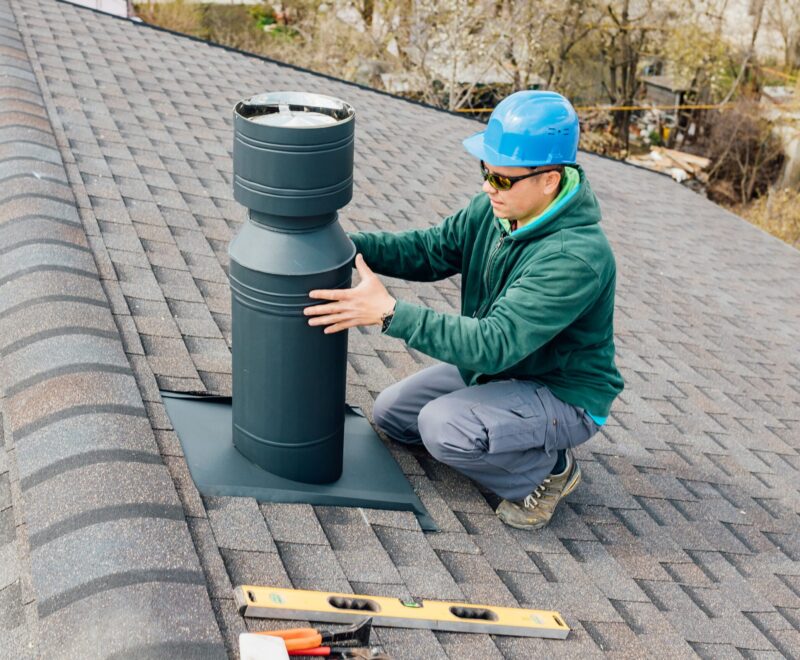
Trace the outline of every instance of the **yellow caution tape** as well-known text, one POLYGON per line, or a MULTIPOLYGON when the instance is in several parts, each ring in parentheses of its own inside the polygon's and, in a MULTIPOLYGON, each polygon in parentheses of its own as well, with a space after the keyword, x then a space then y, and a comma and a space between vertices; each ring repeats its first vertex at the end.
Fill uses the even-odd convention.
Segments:
MULTIPOLYGON (((687 104, 669 105, 665 104, 653 105, 608 106, 601 105, 593 106, 575 106, 575 111, 591 111, 596 110, 613 112, 620 111, 631 111, 661 109, 671 110, 692 109, 717 109, 727 107, 732 107, 736 103, 702 104, 693 105, 687 104)), ((492 112, 494 108, 478 108, 476 109, 460 109, 456 112, 469 113, 483 113, 492 112)))

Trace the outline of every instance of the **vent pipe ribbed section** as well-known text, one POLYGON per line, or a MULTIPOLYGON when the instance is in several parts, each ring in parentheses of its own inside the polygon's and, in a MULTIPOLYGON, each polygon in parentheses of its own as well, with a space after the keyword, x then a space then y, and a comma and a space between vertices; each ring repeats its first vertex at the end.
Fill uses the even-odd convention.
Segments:
POLYGON ((308 483, 330 483, 341 476, 345 406, 347 331, 325 336, 321 327, 309 327, 302 309, 313 302, 307 295, 311 289, 349 288, 355 248, 339 224, 337 211, 351 200, 354 144, 354 110, 348 104, 327 96, 295 92, 280 92, 258 95, 237 104, 234 110, 234 198, 249 209, 248 219, 229 247, 232 302, 233 362, 233 443, 242 454, 265 470, 292 480, 308 483))

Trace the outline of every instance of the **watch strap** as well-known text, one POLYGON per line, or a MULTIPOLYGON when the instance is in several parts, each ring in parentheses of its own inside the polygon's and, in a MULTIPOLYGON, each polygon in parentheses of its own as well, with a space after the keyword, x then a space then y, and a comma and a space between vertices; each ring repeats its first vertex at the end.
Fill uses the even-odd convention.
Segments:
POLYGON ((391 311, 384 313, 381 318, 381 332, 384 333, 388 330, 395 312, 396 302, 391 311))

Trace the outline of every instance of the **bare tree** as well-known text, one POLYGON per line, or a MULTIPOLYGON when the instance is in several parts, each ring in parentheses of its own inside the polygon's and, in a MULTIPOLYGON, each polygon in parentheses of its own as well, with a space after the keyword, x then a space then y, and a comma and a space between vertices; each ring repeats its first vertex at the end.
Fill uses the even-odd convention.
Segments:
MULTIPOLYGON (((633 106, 640 87, 639 67, 642 56, 650 52, 649 43, 650 33, 657 28, 655 16, 654 0, 647 0, 640 4, 635 15, 631 10, 631 0, 606 0, 604 4, 605 21, 601 33, 601 50, 606 66, 606 74, 603 80, 603 85, 610 102, 614 105, 626 108, 633 106)), ((624 141, 626 152, 629 148, 629 131, 631 112, 628 108, 615 113, 614 118, 615 133, 624 141)))
POLYGON ((543 18, 544 27, 551 35, 552 45, 545 60, 545 64, 547 68, 547 87, 556 89, 560 87, 565 71, 565 67, 576 47, 589 37, 598 27, 596 19, 599 4, 594 0, 566 0, 551 4, 551 9, 543 18))
POLYGON ((766 193, 781 171, 784 159, 783 147, 775 134, 772 125, 762 114, 759 105, 756 101, 746 99, 738 102, 735 108, 716 113, 712 126, 708 147, 709 155, 714 163, 708 174, 711 184, 710 195, 718 201, 745 204, 753 199, 766 193))
POLYGON ((727 103, 733 98, 744 78, 751 61, 755 55, 755 48, 756 42, 762 23, 764 12, 765 0, 752 0, 750 6, 750 13, 753 19, 752 26, 750 44, 746 51, 737 76, 734 82, 722 102, 727 103))
POLYGON ((780 35, 783 42, 784 62, 785 69, 790 70, 800 65, 800 0, 769 0, 765 7, 765 24, 780 35))

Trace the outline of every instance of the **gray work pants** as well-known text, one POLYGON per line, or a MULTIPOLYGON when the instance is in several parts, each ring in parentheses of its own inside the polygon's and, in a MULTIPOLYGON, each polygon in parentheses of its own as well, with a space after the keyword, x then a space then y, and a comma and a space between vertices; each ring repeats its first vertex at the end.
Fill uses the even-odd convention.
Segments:
POLYGON ((373 416, 376 425, 393 440, 408 444, 423 444, 432 456, 462 473, 503 498, 519 501, 532 492, 552 470, 557 460, 557 451, 583 443, 599 430, 598 425, 581 409, 557 399, 546 386, 530 381, 505 380, 467 387, 455 366, 440 364, 423 370, 385 389, 376 399, 373 416))

